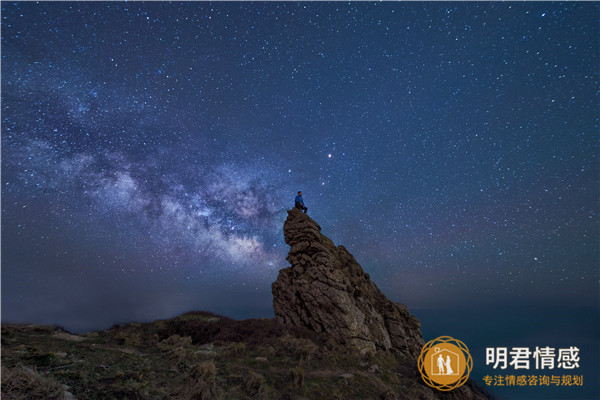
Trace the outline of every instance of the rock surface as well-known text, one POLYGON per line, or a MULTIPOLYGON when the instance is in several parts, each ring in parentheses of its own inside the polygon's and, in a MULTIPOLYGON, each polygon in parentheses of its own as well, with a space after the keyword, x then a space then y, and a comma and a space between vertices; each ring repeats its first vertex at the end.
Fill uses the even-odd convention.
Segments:
POLYGON ((418 319, 410 314, 404 305, 390 301, 376 286, 351 254, 342 246, 335 246, 333 242, 321 233, 321 227, 311 218, 297 209, 288 210, 288 217, 284 225, 284 238, 290 249, 287 259, 292 266, 280 271, 277 279, 272 286, 274 311, 277 318, 286 326, 302 326, 318 332, 323 332, 340 343, 352 346, 362 353, 372 352, 377 349, 396 350, 412 358, 417 358, 424 343, 418 319))

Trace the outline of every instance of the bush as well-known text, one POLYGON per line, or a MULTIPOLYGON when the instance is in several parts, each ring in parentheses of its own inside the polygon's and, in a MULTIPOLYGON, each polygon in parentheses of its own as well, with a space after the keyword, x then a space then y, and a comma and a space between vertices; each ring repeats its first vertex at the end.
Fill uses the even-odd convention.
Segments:
POLYGON ((247 346, 243 343, 238 342, 234 342, 229 345, 225 350, 225 351, 228 356, 237 357, 241 357, 245 355, 247 351, 247 346))
POLYGON ((300 366, 296 366, 296 367, 290 370, 290 374, 289 375, 290 379, 294 386, 300 388, 303 386, 304 382, 304 371, 300 366))
POLYGON ((308 339, 296 338, 290 335, 286 335, 280 339, 281 348, 286 349, 294 355, 296 359, 301 361, 306 360, 310 360, 315 353, 317 352, 318 348, 312 341, 308 339))
POLYGON ((27 352, 25 358, 31 363, 37 366, 41 366, 45 367, 53 365, 56 359, 56 354, 51 352, 47 352, 40 350, 36 348, 30 348, 27 352))
POLYGON ((181 337, 180 335, 174 334, 165 339, 166 340, 161 341, 159 345, 162 347, 168 346, 177 347, 186 347, 192 345, 192 338, 188 336, 181 337))
POLYGON ((244 392, 254 399, 261 399, 265 398, 266 394, 265 380, 263 376, 250 370, 249 376, 244 383, 244 392))
POLYGON ((166 352, 169 361, 173 362, 178 371, 185 372, 189 366, 196 358, 193 353, 191 348, 192 340, 190 337, 182 337, 176 334, 175 334, 158 343, 158 347, 164 352, 166 352))
POLYGON ((391 389, 386 389, 385 391, 380 394, 380 399, 383 400, 397 400, 397 397, 391 389))
POLYGON ((148 382, 146 382, 136 378, 130 378, 126 380, 115 384, 112 388, 112 394, 120 398, 126 398, 130 400, 144 400, 150 397, 148 386, 148 382))
POLYGON ((182 399, 187 400, 210 400, 216 398, 216 367, 213 361, 211 360, 192 366, 189 370, 186 377, 187 385, 183 394, 182 399))
POLYGON ((50 400, 59 399, 61 400, 65 398, 63 386, 60 383, 52 379, 41 376, 36 371, 26 367, 20 366, 13 369, 2 367, 1 391, 3 400, 50 400))

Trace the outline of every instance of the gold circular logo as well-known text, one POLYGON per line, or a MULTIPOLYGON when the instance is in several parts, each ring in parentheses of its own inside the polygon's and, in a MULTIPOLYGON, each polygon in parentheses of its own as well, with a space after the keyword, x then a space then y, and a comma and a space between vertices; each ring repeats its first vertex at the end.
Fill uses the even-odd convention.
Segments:
POLYGON ((464 384, 467 380, 472 369, 472 359, 467 347, 463 342, 448 336, 442 336, 428 342, 423 348, 418 360, 418 367, 422 377, 426 384, 441 391, 450 391, 464 384))

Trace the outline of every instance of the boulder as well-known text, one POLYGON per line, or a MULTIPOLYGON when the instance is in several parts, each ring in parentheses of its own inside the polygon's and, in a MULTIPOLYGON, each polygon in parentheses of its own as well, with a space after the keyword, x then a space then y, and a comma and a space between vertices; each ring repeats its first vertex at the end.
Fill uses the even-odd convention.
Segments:
POLYGON ((297 209, 288 210, 288 216, 284 225, 284 238, 290 249, 287 259, 292 266, 280 271, 277 279, 272 285, 274 311, 277 319, 287 326, 301 326, 317 332, 323 332, 339 343, 353 347, 361 353, 372 352, 377 349, 397 351, 413 358, 417 358, 424 343, 418 319, 410 314, 406 306, 389 300, 370 279, 349 251, 342 246, 337 246, 327 237, 321 233, 321 226, 310 217, 297 209))

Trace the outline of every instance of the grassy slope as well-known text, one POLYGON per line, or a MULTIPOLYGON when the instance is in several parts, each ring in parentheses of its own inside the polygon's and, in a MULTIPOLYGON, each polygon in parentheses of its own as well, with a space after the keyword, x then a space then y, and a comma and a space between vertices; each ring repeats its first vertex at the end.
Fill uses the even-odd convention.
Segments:
POLYGON ((388 352, 365 356, 349 353, 344 348, 329 342, 326 337, 302 330, 290 331, 276 321, 269 319, 237 321, 207 313, 191 312, 169 320, 115 326, 108 330, 76 336, 55 327, 2 325, 2 399, 60 398, 50 383, 60 383, 78 399, 362 399, 421 398, 428 390, 421 384, 414 362, 388 352), (55 391, 39 395, 30 390, 36 385, 17 378, 19 372, 34 373, 55 391), (24 390, 30 391, 19 397, 24 390))

